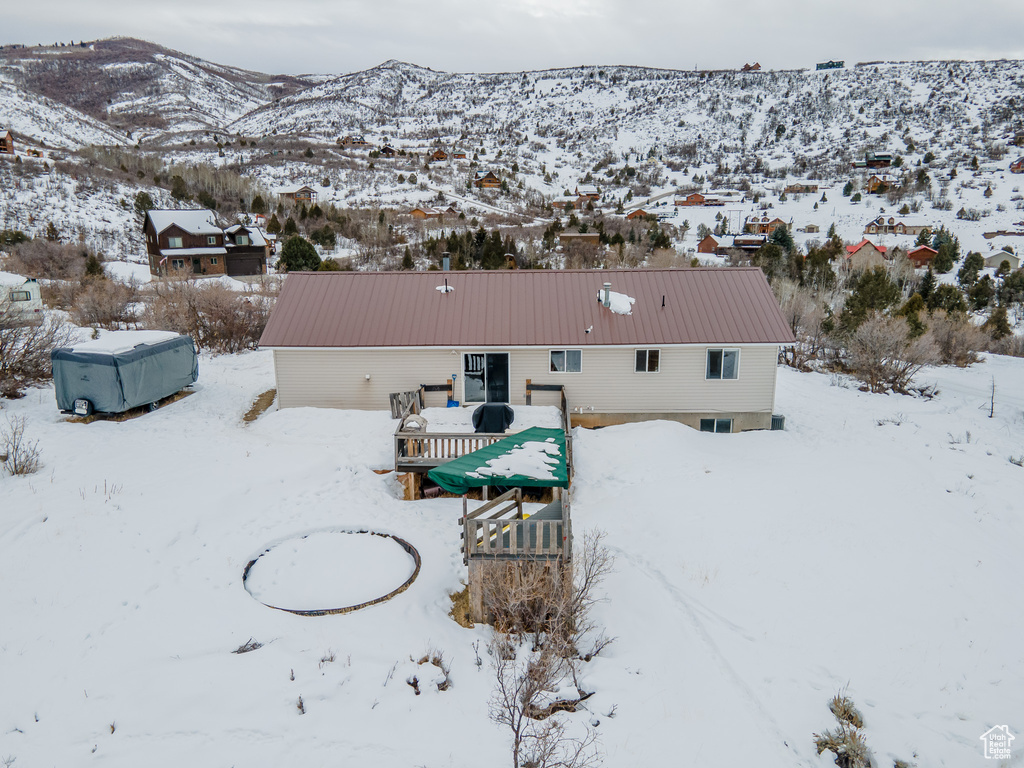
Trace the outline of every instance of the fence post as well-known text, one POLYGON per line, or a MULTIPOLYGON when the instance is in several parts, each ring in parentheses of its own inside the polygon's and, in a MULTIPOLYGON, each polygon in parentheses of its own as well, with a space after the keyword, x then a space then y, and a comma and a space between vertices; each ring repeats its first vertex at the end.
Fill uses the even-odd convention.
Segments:
POLYGON ((532 379, 526 379, 526 383, 525 404, 528 406, 532 405, 532 388, 531 390, 532 379))

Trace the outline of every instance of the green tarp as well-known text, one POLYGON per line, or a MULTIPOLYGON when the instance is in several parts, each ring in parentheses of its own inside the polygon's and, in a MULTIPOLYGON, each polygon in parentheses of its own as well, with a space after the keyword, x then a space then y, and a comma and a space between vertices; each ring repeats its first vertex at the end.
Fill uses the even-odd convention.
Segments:
POLYGON ((560 429, 533 427, 509 436, 429 471, 428 477, 447 491, 456 494, 464 494, 469 488, 489 486, 528 487, 568 487, 565 432, 560 429))

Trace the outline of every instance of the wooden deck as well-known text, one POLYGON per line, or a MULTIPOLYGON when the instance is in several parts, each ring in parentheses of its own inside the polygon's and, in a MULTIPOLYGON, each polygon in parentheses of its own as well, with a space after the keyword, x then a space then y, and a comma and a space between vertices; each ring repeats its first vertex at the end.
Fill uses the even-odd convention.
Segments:
POLYGON ((463 526, 462 537, 464 563, 468 565, 471 559, 571 560, 571 525, 568 498, 561 494, 551 503, 532 515, 525 515, 522 506, 522 492, 520 488, 513 488, 495 499, 484 504, 472 512, 468 512, 466 498, 463 499, 463 514, 459 522, 463 526))
MULTIPOLYGON (((466 433, 402 431, 400 423, 394 434, 395 468, 397 473, 414 473, 423 474, 436 467, 491 444, 515 433, 466 433)), ((566 461, 570 482, 573 475, 570 412, 564 389, 559 385, 538 385, 526 380, 526 404, 532 404, 532 392, 537 391, 558 391, 562 425, 566 438, 566 461)), ((419 414, 423 406, 423 397, 426 392, 437 391, 451 391, 443 385, 422 385, 418 391, 403 393, 396 393, 391 396, 392 415, 402 419, 411 414, 419 414)))

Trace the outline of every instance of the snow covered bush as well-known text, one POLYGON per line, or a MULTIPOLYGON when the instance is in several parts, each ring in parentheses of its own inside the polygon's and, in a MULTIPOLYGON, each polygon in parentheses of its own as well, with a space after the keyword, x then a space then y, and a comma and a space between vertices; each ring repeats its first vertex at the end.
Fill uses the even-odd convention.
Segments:
POLYGON ((863 728, 863 718, 849 697, 840 691, 828 704, 839 725, 835 728, 813 736, 818 755, 828 750, 835 755, 835 764, 841 768, 869 768, 872 764, 872 758, 860 729, 863 728))

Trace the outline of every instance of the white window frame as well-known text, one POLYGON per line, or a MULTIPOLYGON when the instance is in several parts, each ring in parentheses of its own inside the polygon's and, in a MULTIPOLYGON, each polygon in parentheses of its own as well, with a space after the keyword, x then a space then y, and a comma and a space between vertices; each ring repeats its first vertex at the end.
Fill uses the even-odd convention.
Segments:
POLYGON ((172 237, 168 236, 168 248, 174 249, 178 249, 183 248, 183 237, 172 237))
POLYGON ((740 348, 706 348, 705 380, 710 381, 734 381, 739 379, 740 375, 740 348), (713 378, 710 374, 710 357, 712 352, 718 352, 722 353, 721 371, 724 374, 713 378), (735 352, 736 356, 735 371, 735 376, 726 378, 724 375, 725 365, 725 352, 735 352))
POLYGON ((186 268, 186 259, 171 259, 171 268, 177 270, 186 268))
POLYGON ((558 375, 567 374, 578 374, 582 373, 582 349, 576 348, 567 348, 563 349, 553 349, 549 350, 549 373, 558 375), (564 355, 565 370, 555 370, 553 362, 553 357, 556 353, 560 353, 564 355), (569 360, 569 352, 573 352, 579 354, 579 366, 578 370, 572 370, 568 368, 569 360))
POLYGON ((724 418, 710 417, 708 418, 701 418, 699 421, 699 431, 711 433, 733 433, 733 418, 724 418), (703 429, 703 423, 708 421, 713 422, 713 429, 709 430, 703 429), (726 423, 729 428, 720 430, 718 426, 723 423, 726 423))
POLYGON ((30 291, 22 290, 13 290, 9 293, 11 302, 17 302, 30 301, 32 297, 30 291))
POLYGON ((212 246, 217 244, 217 240, 216 236, 211 235, 207 235, 207 244, 212 246))
POLYGON ((218 257, 210 257, 209 261, 211 266, 217 266, 218 264, 218 257))
POLYGON ((633 355, 634 361, 634 373, 660 373, 660 363, 662 355, 662 350, 659 348, 636 348, 633 355), (653 370, 650 369, 649 358, 649 353, 653 351, 658 353, 658 366, 653 370), (639 370, 637 366, 637 353, 641 352, 645 353, 645 367, 643 370, 639 370))
POLYGON ((247 246, 251 245, 248 235, 237 235, 236 238, 236 246, 247 246))

